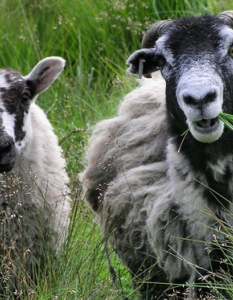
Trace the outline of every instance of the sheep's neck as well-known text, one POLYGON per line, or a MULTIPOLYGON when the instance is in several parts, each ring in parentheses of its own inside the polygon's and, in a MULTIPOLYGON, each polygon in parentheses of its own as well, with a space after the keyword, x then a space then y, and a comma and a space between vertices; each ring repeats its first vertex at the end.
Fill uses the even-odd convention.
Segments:
POLYGON ((223 206, 229 209, 229 206, 232 201, 232 190, 233 188, 231 183, 233 178, 233 156, 229 154, 224 156, 219 154, 215 149, 208 149, 208 147, 202 151, 197 148, 195 152, 193 149, 188 151, 187 145, 179 154, 175 149, 177 148, 177 143, 171 143, 170 147, 172 147, 174 152, 171 156, 172 151, 168 148, 168 161, 176 171, 176 176, 182 177, 186 181, 189 174, 190 185, 191 183, 194 189, 201 185, 204 191, 204 198, 211 207, 214 203, 218 207, 223 206), (212 150, 213 155, 210 154, 212 150))

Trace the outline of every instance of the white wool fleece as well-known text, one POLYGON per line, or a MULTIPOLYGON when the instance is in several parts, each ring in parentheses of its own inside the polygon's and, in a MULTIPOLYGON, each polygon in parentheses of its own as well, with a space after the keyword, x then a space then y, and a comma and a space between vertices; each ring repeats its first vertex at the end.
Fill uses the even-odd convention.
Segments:
POLYGON ((27 128, 25 140, 24 149, 18 153, 15 165, 10 173, 1 174, 1 186, 7 183, 9 190, 4 189, 4 194, 0 194, 0 205, 4 205, 7 199, 7 210, 11 212, 14 216, 20 215, 20 217, 13 217, 1 227, 1 234, 5 236, 10 236, 11 241, 15 242, 21 240, 23 244, 33 248, 35 244, 44 242, 38 240, 39 231, 47 231, 48 236, 46 242, 52 248, 58 250, 64 241, 67 235, 69 222, 69 214, 71 210, 69 192, 67 185, 69 181, 65 168, 66 167, 65 160, 62 155, 62 151, 52 127, 44 112, 33 102, 30 107, 29 115, 26 123, 27 128), (24 233, 24 238, 20 237, 24 233))

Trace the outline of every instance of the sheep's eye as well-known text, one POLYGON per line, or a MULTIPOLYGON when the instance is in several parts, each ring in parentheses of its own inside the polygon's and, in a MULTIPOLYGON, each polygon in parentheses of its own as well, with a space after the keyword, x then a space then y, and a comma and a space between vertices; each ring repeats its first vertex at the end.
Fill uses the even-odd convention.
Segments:
POLYGON ((233 46, 232 44, 228 51, 228 53, 233 59, 233 46))
POLYGON ((30 98, 29 94, 25 93, 22 94, 22 99, 21 100, 23 105, 28 105, 30 100, 30 98))

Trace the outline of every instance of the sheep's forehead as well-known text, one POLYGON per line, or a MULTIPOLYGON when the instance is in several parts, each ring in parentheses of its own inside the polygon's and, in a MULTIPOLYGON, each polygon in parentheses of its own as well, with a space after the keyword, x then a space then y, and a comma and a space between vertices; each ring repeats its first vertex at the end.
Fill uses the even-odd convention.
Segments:
POLYGON ((156 45, 158 50, 168 59, 172 62, 174 61, 174 57, 176 58, 183 55, 187 55, 191 56, 195 54, 201 54, 205 53, 219 55, 221 51, 227 51, 229 47, 233 42, 233 30, 228 27, 223 21, 216 17, 210 16, 206 16, 204 17, 200 17, 187 19, 183 19, 174 21, 163 36, 157 41, 156 45))
POLYGON ((21 92, 26 89, 26 83, 19 73, 15 71, 11 70, 0 70, 0 108, 1 110, 5 109, 6 110, 10 113, 12 113, 12 110, 15 102, 16 104, 19 100, 21 92))
POLYGON ((0 87, 9 88, 10 88, 12 84, 16 84, 17 82, 23 84, 24 82, 24 81, 21 75, 17 72, 13 70, 8 70, 0 69, 0 87))
POLYGON ((15 142, 22 141, 25 135, 25 127, 24 129, 27 114, 30 107, 26 105, 24 106, 20 105, 23 92, 27 90, 27 85, 25 81, 17 71, 11 70, 6 70, 0 69, 0 136, 6 134, 11 137, 12 137, 15 142))

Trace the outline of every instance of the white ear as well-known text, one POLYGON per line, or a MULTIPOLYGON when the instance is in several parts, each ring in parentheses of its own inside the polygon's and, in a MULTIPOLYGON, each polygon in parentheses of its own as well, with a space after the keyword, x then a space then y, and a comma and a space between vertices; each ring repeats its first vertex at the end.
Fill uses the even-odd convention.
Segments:
POLYGON ((40 61, 32 70, 28 75, 23 77, 26 81, 29 86, 34 88, 33 89, 33 96, 35 96, 47 89, 52 83, 56 80, 63 70, 65 66, 65 61, 63 58, 59 57, 51 56, 53 57, 48 57, 40 61))

